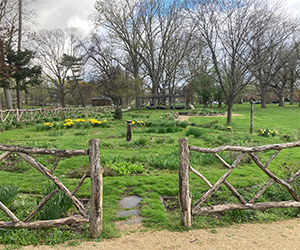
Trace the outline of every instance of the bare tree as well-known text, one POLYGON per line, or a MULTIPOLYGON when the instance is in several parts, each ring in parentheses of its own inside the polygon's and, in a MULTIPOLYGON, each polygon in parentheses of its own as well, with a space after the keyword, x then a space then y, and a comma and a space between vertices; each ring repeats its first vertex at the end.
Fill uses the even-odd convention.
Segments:
MULTIPOLYGON (((287 61, 280 59, 279 58, 286 48, 286 46, 297 32, 298 26, 297 22, 291 18, 285 13, 282 5, 276 2, 273 4, 268 1, 263 3, 264 9, 263 19, 261 25, 257 26, 258 35, 251 43, 251 53, 249 56, 252 62, 250 69, 259 84, 258 87, 259 87, 258 91, 261 97, 261 107, 266 109, 266 96, 268 89, 278 72, 287 61)), ((298 43, 294 43, 290 50, 291 54, 299 45, 298 43)), ((284 60, 288 60, 287 56, 284 60)))
POLYGON ((245 59, 249 58, 250 48, 249 44, 258 36, 259 29, 257 28, 263 21, 263 8, 261 8, 261 1, 243 0, 238 1, 222 0, 213 0, 198 3, 192 1, 189 6, 190 15, 193 22, 197 24, 199 34, 207 44, 210 52, 210 62, 214 69, 216 77, 216 82, 219 83, 224 93, 227 106, 227 123, 231 123, 232 109, 235 99, 245 86, 254 81, 253 75, 249 69, 249 62, 245 59))
MULTIPOLYGON (((179 64, 187 53, 188 43, 190 42, 193 25, 185 23, 185 18, 182 12, 181 1, 174 0, 170 1, 160 1, 156 0, 136 1, 131 0, 107 2, 98 0, 96 3, 96 19, 109 33, 118 43, 123 51, 127 52, 134 70, 131 72, 138 72, 138 74, 146 75, 145 82, 151 89, 152 96, 154 96, 175 90, 174 83, 180 83, 180 79, 176 79, 179 75, 179 64)), ((155 101, 154 106, 158 105, 155 101)))
POLYGON ((70 73, 71 69, 74 64, 68 63, 63 63, 64 54, 72 57, 76 57, 75 50, 76 52, 75 46, 69 32, 59 29, 54 29, 52 30, 42 30, 36 37, 33 41, 35 45, 37 53, 37 57, 43 67, 43 72, 53 86, 53 90, 60 99, 61 105, 63 107, 65 107, 65 96, 72 91, 70 84, 67 80, 68 76, 70 73))
MULTIPOLYGON (((276 61, 277 65, 276 66, 281 69, 279 69, 277 73, 273 78, 270 84, 270 85, 273 90, 277 95, 279 99, 279 106, 284 106, 284 93, 288 91, 288 87, 293 86, 299 77, 297 70, 298 64, 298 57, 297 53, 293 53, 295 52, 295 45, 293 42, 293 45, 291 45, 282 49, 281 53, 276 61)), ((290 96, 291 99, 294 96, 290 96)))

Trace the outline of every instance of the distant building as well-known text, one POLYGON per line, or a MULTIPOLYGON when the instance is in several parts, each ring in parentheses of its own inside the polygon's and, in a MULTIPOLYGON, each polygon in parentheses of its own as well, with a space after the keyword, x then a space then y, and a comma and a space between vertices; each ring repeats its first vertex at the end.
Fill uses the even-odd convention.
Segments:
POLYGON ((97 96, 99 97, 92 98, 92 106, 111 106, 112 102, 112 99, 107 97, 101 96, 97 96))

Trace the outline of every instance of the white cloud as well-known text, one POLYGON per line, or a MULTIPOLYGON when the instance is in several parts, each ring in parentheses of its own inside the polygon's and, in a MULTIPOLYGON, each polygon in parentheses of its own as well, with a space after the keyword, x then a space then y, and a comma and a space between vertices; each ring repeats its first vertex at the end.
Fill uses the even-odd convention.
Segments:
POLYGON ((75 15, 70 18, 67 23, 67 27, 76 27, 81 29, 87 33, 89 33, 93 28, 93 23, 90 21, 86 19, 83 19, 77 15, 75 15))
POLYGON ((85 27, 83 28, 89 27, 88 22, 89 16, 93 13, 94 9, 94 4, 95 0, 42 0, 42 2, 36 6, 36 11, 38 16, 37 20, 40 29, 59 28, 65 28, 71 25, 76 25, 80 27, 85 27))

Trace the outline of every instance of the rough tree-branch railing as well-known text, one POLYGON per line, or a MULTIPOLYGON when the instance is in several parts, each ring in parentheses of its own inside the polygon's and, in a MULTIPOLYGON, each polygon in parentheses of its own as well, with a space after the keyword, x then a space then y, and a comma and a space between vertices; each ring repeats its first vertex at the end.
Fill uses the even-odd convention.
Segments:
POLYGON ((268 167, 271 162, 278 154, 281 150, 300 146, 300 141, 289 143, 277 144, 254 147, 224 146, 216 148, 202 148, 188 145, 188 138, 181 138, 179 141, 179 195, 181 218, 182 224, 187 227, 192 227, 192 215, 199 215, 209 213, 223 212, 227 210, 246 209, 260 209, 277 208, 300 207, 300 198, 293 188, 290 184, 292 182, 300 175, 300 169, 288 180, 282 180, 269 170, 268 167), (237 166, 238 164, 247 153, 250 156, 258 167, 270 178, 264 186, 257 192, 252 199, 246 202, 242 196, 226 179, 237 166), (228 169, 224 175, 214 184, 212 184, 200 173, 189 165, 190 151, 193 151, 201 153, 211 153, 228 169), (258 199, 274 181, 282 186, 290 193, 294 200, 290 201, 271 202, 255 203, 258 199), (241 203, 229 204, 225 204, 202 207, 201 206, 211 195, 217 191, 221 184, 224 184, 239 201, 241 203), (192 198, 189 189, 189 171, 195 174, 202 179, 209 189, 201 198, 192 205, 192 198), (223 151, 231 151, 240 152, 232 165, 225 162, 217 153, 222 152, 223 151), (266 150, 275 150, 274 154, 263 164, 254 153, 264 151, 266 150))
POLYGON ((9 217, 11 221, 0 221, 0 228, 34 228, 51 227, 83 222, 90 222, 90 237, 97 237, 102 231, 102 210, 103 170, 100 163, 99 147, 100 143, 98 139, 91 139, 89 142, 89 149, 77 150, 60 150, 35 148, 7 145, 0 145, 0 151, 6 151, 0 156, 0 160, 2 160, 10 155, 10 154, 15 153, 27 162, 56 185, 58 187, 47 195, 35 209, 21 222, 4 204, 0 202, 0 209, 9 217), (84 155, 89 155, 90 168, 86 171, 77 185, 71 193, 58 178, 53 174, 60 160, 60 157, 82 156, 84 155), (74 206, 78 211, 80 215, 74 215, 66 218, 62 218, 54 220, 34 221, 30 221, 46 203, 48 201, 59 191, 61 191, 70 198, 74 206), (90 203, 91 207, 89 215, 87 210, 79 200, 74 196, 84 181, 89 176, 91 176, 91 196, 90 203), (46 154, 58 157, 50 170, 37 161, 31 156, 28 154, 46 154))
POLYGON ((76 107, 58 108, 50 108, 28 109, 10 109, 4 110, 0 109, 0 122, 7 122, 12 123, 13 121, 17 122, 37 120, 38 119, 46 117, 50 117, 59 116, 61 112, 64 112, 66 117, 74 116, 78 116, 82 114, 86 117, 93 116, 101 109, 105 112, 109 110, 115 109, 111 106, 88 106, 86 107, 82 107, 74 108, 76 107))

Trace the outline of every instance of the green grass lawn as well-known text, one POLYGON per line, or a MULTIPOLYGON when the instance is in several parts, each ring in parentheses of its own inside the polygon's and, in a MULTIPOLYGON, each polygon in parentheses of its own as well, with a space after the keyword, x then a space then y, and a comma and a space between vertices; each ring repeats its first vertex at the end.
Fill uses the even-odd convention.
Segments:
MULTIPOLYGON (((104 224, 102 238, 114 237, 118 235, 113 223, 117 219, 116 215, 119 208, 117 200, 126 195, 138 195, 144 198, 140 210, 144 225, 153 228, 167 228, 171 230, 184 230, 180 224, 180 217, 178 205, 173 211, 166 211, 161 204, 160 196, 178 196, 178 144, 179 138, 187 137, 188 132, 193 134, 188 135, 190 145, 210 148, 226 145, 255 146, 299 140, 300 109, 297 105, 281 107, 270 103, 265 110, 258 106, 254 105, 253 134, 249 134, 250 126, 250 103, 236 104, 233 108, 233 113, 238 115, 232 117, 233 124, 226 126, 226 117, 208 116, 192 116, 188 119, 189 125, 183 123, 175 122, 173 118, 175 111, 171 110, 134 110, 123 112, 123 120, 114 120, 110 114, 88 118, 105 119, 111 124, 105 128, 101 127, 77 128, 42 131, 37 131, 37 123, 24 125, 20 128, 12 128, 6 132, 4 123, 1 127, 0 140, 1 144, 60 149, 88 149, 88 140, 94 138, 100 139, 100 155, 101 163, 105 170, 104 175, 104 224), (126 142, 126 120, 143 121, 146 126, 133 127, 132 142, 126 142), (142 173, 120 176, 116 168, 133 169, 142 168, 142 173), (278 134, 274 137, 264 137, 259 134, 262 129, 277 130, 278 134)), ((4 183, 18 186, 20 195, 10 207, 22 221, 27 215, 27 210, 33 209, 36 205, 36 200, 49 184, 48 179, 23 161, 18 159, 16 155, 12 155, 9 159, 15 163, 10 165, 8 160, 3 160, 0 164, 0 184, 4 183)), ((256 221, 269 221, 290 218, 298 214, 298 209, 272 209, 265 211, 229 211, 219 215, 206 215, 193 218, 193 228, 213 227, 227 225, 234 223, 256 221)), ((242 193, 246 200, 251 198, 269 178, 251 161, 246 160, 231 173, 227 180, 242 193)), ((89 167, 88 155, 61 159, 54 173, 70 190, 74 188, 82 175, 89 167)), ((190 164, 204 175, 213 185, 227 170, 213 156, 192 152, 190 164)), ((268 168, 282 177, 288 177, 290 169, 296 170, 299 165, 300 153, 298 148, 282 150, 268 168)), ((41 244, 31 240, 24 240, 29 231, 34 231, 40 238, 55 233, 57 229, 45 230, 0 230, 0 244, 41 244), (13 234, 19 235, 13 241, 13 234)), ((190 188, 194 203, 208 188, 201 179, 190 173, 190 188)), ((207 204, 238 202, 223 184, 218 192, 210 198, 207 204)), ((274 184, 259 201, 264 201, 290 199, 289 194, 274 184)), ((88 178, 77 193, 76 197, 90 197, 90 182, 88 178)), ((36 156, 38 161, 50 169, 56 158, 48 156, 36 156)), ((49 244, 61 242, 69 237, 68 230, 63 228, 56 241, 43 242, 49 244)), ((234 160, 236 154, 225 152, 221 155, 229 164, 234 160)), ((266 161, 274 152, 270 151, 257 154, 262 162, 266 161)), ((86 225, 78 237, 86 237, 88 230, 86 225)), ((0 220, 8 220, 5 214, 0 211, 0 220)), ((195 113, 202 108, 197 106, 195 113)), ((296 180, 296 188, 300 187, 296 180)), ((216 107, 212 110, 219 111, 216 107)))

